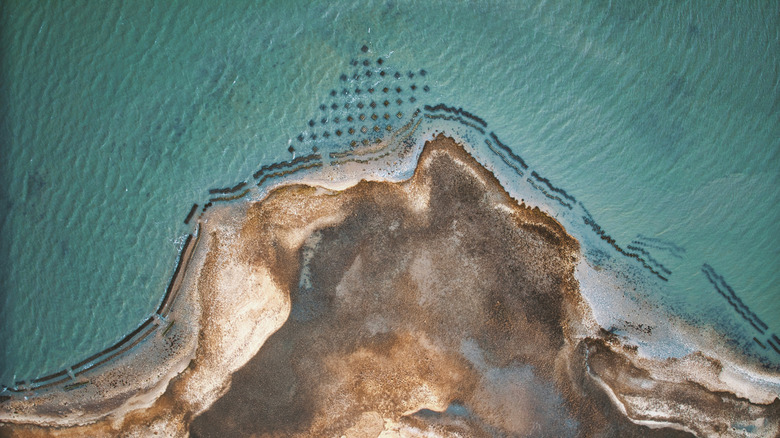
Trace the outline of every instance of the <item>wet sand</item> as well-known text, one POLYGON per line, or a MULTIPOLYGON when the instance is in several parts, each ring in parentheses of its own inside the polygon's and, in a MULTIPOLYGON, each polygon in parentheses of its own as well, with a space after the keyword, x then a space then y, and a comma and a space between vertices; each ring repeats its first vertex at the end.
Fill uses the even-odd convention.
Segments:
POLYGON ((111 435, 121 431, 130 435, 253 436, 531 436, 670 436, 711 435, 736 436, 745 431, 773 437, 778 431, 780 400, 768 396, 756 401, 733 395, 719 379, 721 364, 702 355, 663 361, 644 358, 596 325, 573 274, 580 257, 578 243, 552 218, 509 197, 496 179, 450 138, 441 135, 426 144, 413 178, 401 183, 363 182, 342 191, 299 185, 278 188, 261 202, 213 208, 202 222, 202 236, 179 296, 196 297, 199 326, 195 358, 150 407, 71 429, 49 430, 32 426, 4 426, 0 434, 12 436, 111 435))

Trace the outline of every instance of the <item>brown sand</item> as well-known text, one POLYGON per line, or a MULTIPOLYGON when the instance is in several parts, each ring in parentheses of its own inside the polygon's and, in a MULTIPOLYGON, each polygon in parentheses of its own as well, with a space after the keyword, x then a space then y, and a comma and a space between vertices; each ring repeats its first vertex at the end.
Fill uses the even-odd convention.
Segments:
POLYGON ((413 179, 399 184, 364 182, 340 192, 304 186, 283 186, 260 203, 216 209, 203 225, 206 233, 199 248, 200 274, 185 287, 200 294, 201 326, 195 359, 151 408, 134 412, 120 421, 110 419, 75 429, 46 430, 31 426, 0 429, 0 434, 36 436, 110 435, 115 433, 181 435, 187 433, 200 437, 253 436, 412 436, 424 434, 474 436, 684 436, 694 433, 732 435, 729 424, 739 421, 777 431, 780 401, 764 406, 687 381, 660 380, 651 373, 656 364, 643 361, 611 335, 595 330, 572 273, 579 256, 578 245, 552 217, 511 200, 495 178, 451 139, 441 136, 426 144, 413 179))

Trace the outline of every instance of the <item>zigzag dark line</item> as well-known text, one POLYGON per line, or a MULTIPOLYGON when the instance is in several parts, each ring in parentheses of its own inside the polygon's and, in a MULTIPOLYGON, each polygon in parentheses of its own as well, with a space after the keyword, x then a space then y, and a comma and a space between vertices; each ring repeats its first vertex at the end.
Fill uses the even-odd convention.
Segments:
POLYGON ((430 111, 438 111, 443 110, 443 111, 459 115, 462 115, 475 121, 483 126, 483 127, 487 127, 487 122, 475 115, 466 111, 461 108, 449 107, 442 103, 441 103, 433 107, 426 105, 424 107, 425 110, 430 111))
POLYGON ((635 245, 639 245, 648 248, 650 248, 668 252, 669 254, 680 259, 684 258, 671 248, 667 247, 658 246, 645 242, 637 240, 633 240, 631 243, 635 245))
POLYGON ((598 224, 594 221, 592 217, 587 216, 583 216, 584 223, 590 226, 600 237, 600 238, 608 243, 620 253, 628 257, 633 258, 640 262, 643 266, 662 280, 667 281, 669 280, 654 269, 643 259, 637 254, 628 252, 619 246, 613 238, 605 233, 598 224))
POLYGON ((507 146, 502 143, 492 131, 490 134, 491 137, 501 149, 502 149, 514 160, 520 164, 523 169, 527 170, 528 166, 521 157, 517 155, 507 146))
POLYGON ((714 286, 717 292, 727 300, 727 301, 743 319, 750 323, 754 328, 762 334, 765 332, 755 324, 732 300, 726 293, 722 291, 715 279, 708 270, 702 267, 702 271, 705 275, 710 283, 714 286))
POLYGON ((760 331, 763 333, 768 327, 758 316, 749 309, 736 294, 729 284, 725 280, 725 278, 717 273, 711 265, 706 263, 702 266, 710 271, 711 271, 712 275, 721 282, 721 283, 727 290, 734 299, 736 303, 744 309, 746 313, 750 315, 754 321, 764 329, 760 331))
POLYGON ((672 272, 662 264, 652 257, 650 253, 643 249, 632 245, 627 245, 626 249, 638 252, 642 254, 652 263, 656 265, 656 266, 667 274, 671 276, 672 272))
POLYGON ((320 167, 324 165, 321 161, 313 163, 302 165, 292 169, 264 175, 259 181, 257 185, 261 186, 267 179, 276 177, 283 176, 297 172, 301 170, 308 169, 316 167, 320 167))
POLYGON ((250 188, 248 188, 236 195, 224 197, 218 197, 209 199, 209 203, 230 201, 238 199, 244 196, 250 192, 250 188))
POLYGON ((227 194, 235 192, 244 187, 247 183, 243 181, 230 188, 226 188, 212 189, 209 190, 209 194, 227 194))
POLYGON ((498 156, 502 161, 514 170, 516 174, 523 178, 524 173, 519 169, 510 161, 494 148, 488 139, 484 139, 485 142, 492 152, 498 156))
POLYGON ((645 236, 639 233, 638 238, 644 241, 653 242, 659 245, 667 247, 679 252, 685 253, 686 252, 685 248, 681 247, 677 245, 672 242, 667 241, 663 239, 645 236))
POLYGON ((548 179, 542 177, 536 172, 532 170, 532 176, 539 181, 545 184, 553 191, 559 193, 569 200, 573 202, 577 202, 575 198, 571 196, 564 190, 553 186, 548 179))
POLYGON ((532 179, 527 177, 526 181, 532 185, 533 187, 542 192, 545 196, 549 198, 557 201, 562 205, 565 207, 569 208, 570 210, 574 208, 569 204, 563 201, 560 197, 552 195, 546 191, 543 187, 541 187, 534 183, 532 179))
POLYGON ((309 161, 315 159, 320 159, 322 158, 320 154, 311 154, 307 156, 302 156, 289 161, 285 161, 263 166, 256 172, 253 174, 253 178, 257 179, 265 172, 271 170, 281 169, 281 168, 293 166, 300 163, 309 161))
POLYGON ((455 121, 468 127, 475 129, 484 135, 485 133, 484 129, 457 116, 437 115, 425 114, 425 117, 431 119, 441 119, 455 121))
POLYGON ((761 348, 766 349, 766 346, 762 343, 755 337, 753 337, 753 339, 761 348))

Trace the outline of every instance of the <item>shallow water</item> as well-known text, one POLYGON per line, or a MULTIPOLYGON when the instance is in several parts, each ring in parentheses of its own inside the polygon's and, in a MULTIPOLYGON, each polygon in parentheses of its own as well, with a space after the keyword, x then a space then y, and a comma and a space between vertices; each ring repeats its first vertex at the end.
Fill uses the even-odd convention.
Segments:
MULTIPOLYGON (((1 307, 0 382, 7 384, 59 370, 115 342, 149 316, 160 302, 188 227, 181 221, 193 203, 208 200, 208 188, 233 186, 267 164, 298 156, 317 146, 325 151, 349 148, 341 138, 311 140, 310 120, 350 113, 319 106, 345 102, 329 94, 345 86, 339 75, 356 71, 350 60, 383 57, 389 71, 418 72, 415 78, 375 78, 378 83, 428 84, 430 92, 415 92, 418 102, 397 107, 407 113, 416 105, 447 103, 476 114, 537 173, 581 202, 605 231, 624 248, 640 235, 669 242, 685 250, 650 249, 652 257, 673 273, 649 298, 700 324, 712 324, 748 353, 762 356, 766 364, 780 365, 780 355, 751 341, 780 331, 777 269, 780 265, 780 187, 778 183, 780 92, 777 76, 780 40, 777 3, 747 4, 608 2, 516 4, 427 2, 421 6, 403 2, 236 4, 185 1, 160 4, 139 1, 123 5, 110 3, 8 2, 2 7, 0 135, 3 160, 0 185, 0 273, 1 307), (762 336, 718 294, 702 272, 703 263, 709 264, 768 328, 762 336)), ((640 239, 644 246, 669 244, 640 239)))

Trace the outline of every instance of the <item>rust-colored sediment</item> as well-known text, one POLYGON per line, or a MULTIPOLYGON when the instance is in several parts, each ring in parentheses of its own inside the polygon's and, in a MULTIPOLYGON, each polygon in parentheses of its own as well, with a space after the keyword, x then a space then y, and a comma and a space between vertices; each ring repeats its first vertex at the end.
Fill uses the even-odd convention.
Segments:
POLYGON ((379 436, 407 436, 425 433, 478 436, 685 436, 689 433, 669 428, 651 428, 631 422, 619 408, 622 404, 634 420, 645 420, 635 401, 658 391, 657 402, 677 402, 711 421, 709 426, 697 426, 693 418, 668 418, 699 434, 717 433, 732 419, 778 418, 780 402, 759 406, 726 394, 715 394, 696 384, 657 383, 609 334, 594 332, 573 275, 580 248, 558 222, 536 209, 515 203, 496 179, 451 139, 441 135, 426 144, 413 179, 402 183, 363 182, 340 193, 301 185, 278 188, 262 202, 240 209, 242 216, 230 227, 204 225, 209 247, 196 287, 203 303, 197 358, 150 409, 135 412, 116 425, 108 421, 75 429, 47 430, 27 426, 0 430, 21 436, 109 435, 120 430, 147 434, 154 430, 197 436, 379 436), (232 376, 229 388, 203 377, 234 365, 225 355, 248 359, 232 376), (270 309, 289 313, 272 324, 270 309), (198 387, 214 396, 195 397, 198 387), (253 306, 254 299, 266 304, 253 306))

